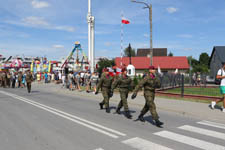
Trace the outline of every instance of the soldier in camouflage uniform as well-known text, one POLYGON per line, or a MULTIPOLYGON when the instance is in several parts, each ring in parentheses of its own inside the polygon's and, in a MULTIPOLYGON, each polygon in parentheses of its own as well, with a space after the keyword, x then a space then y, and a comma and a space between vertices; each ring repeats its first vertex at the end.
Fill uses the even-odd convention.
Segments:
POLYGON ((26 74, 26 80, 28 93, 32 92, 31 91, 31 84, 34 79, 33 80, 33 76, 31 72, 30 71, 29 69, 26 74))
POLYGON ((6 72, 3 72, 2 75, 2 87, 5 88, 6 88, 6 81, 7 77, 6 76, 6 72))
POLYGON ((133 83, 132 79, 128 76, 127 77, 127 72, 126 68, 123 68, 122 71, 122 75, 113 82, 112 87, 112 92, 110 93, 114 93, 113 92, 116 87, 119 87, 119 89, 121 100, 118 105, 116 112, 119 114, 121 114, 120 110, 124 105, 125 115, 128 119, 132 119, 132 115, 131 115, 129 110, 127 101, 129 90, 130 90, 132 86, 133 88, 133 83))
POLYGON ((98 94, 100 87, 102 90, 102 94, 104 99, 100 104, 99 102, 100 108, 101 109, 103 109, 103 105, 105 105, 106 111, 108 113, 110 113, 109 104, 109 100, 111 96, 111 86, 113 78, 109 75, 109 71, 108 69, 104 69, 104 73, 103 73, 101 78, 97 86, 97 88, 95 94, 98 94))
POLYGON ((22 84, 22 75, 23 77, 22 72, 19 72, 18 75, 18 88, 20 88, 22 84))
POLYGON ((142 117, 149 111, 150 111, 152 115, 153 120, 155 121, 155 125, 158 127, 162 127, 160 126, 164 124, 163 123, 159 121, 159 117, 156 111, 156 107, 154 102, 155 94, 155 89, 160 87, 160 83, 159 79, 155 76, 155 70, 154 66, 150 66, 149 69, 149 74, 146 75, 144 79, 142 79, 138 85, 137 85, 131 98, 133 99, 136 98, 138 92, 143 86, 144 88, 144 96, 146 101, 145 105, 140 114, 138 117, 139 120, 143 122, 146 120, 142 117))
POLYGON ((0 71, 0 87, 2 87, 2 71, 0 71))

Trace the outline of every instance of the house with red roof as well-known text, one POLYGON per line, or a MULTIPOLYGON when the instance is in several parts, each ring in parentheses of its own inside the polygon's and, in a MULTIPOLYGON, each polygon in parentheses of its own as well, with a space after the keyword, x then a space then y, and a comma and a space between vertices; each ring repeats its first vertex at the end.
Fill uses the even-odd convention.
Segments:
MULTIPOLYGON (((153 66, 156 68, 160 68, 162 72, 175 72, 175 70, 177 70, 181 73, 184 73, 188 71, 190 66, 189 66, 187 57, 185 56, 157 56, 153 57, 153 66)), ((135 67, 137 75, 138 74, 140 74, 147 70, 150 65, 150 58, 148 57, 131 57, 131 64, 135 67)), ((120 56, 115 58, 115 63, 117 67, 121 67, 121 64, 126 65, 126 66, 129 65, 129 57, 122 57, 122 60, 120 56), (121 62, 122 61, 122 64, 121 62)))

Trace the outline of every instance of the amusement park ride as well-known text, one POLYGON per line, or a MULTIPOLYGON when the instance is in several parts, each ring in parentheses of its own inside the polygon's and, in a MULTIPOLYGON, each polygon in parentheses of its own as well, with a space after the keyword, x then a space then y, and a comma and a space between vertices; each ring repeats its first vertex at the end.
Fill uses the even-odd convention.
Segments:
POLYGON ((75 42, 75 46, 69 55, 66 59, 62 64, 61 69, 66 68, 68 68, 74 70, 82 70, 87 69, 85 70, 89 69, 89 63, 88 59, 83 50, 81 47, 81 44, 79 42, 75 42), (74 53, 76 56, 74 60, 73 62, 73 57, 74 53))

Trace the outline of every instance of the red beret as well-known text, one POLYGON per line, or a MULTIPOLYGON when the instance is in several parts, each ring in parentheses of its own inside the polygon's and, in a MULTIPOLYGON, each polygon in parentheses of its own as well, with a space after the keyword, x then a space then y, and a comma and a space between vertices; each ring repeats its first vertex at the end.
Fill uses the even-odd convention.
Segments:
POLYGON ((124 72, 128 70, 126 68, 122 68, 121 72, 124 72))
POLYGON ((149 66, 149 69, 154 70, 156 68, 153 66, 149 66))
POLYGON ((104 67, 103 72, 109 72, 109 69, 105 68, 104 67))

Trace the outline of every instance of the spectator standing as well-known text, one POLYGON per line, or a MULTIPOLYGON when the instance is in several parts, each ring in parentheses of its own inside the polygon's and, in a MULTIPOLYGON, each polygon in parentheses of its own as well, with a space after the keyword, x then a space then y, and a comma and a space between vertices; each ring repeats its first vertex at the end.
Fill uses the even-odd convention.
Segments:
POLYGON ((51 77, 52 82, 54 82, 55 78, 55 74, 53 73, 52 72, 51 77))
POLYGON ((18 77, 18 88, 20 88, 22 83, 22 72, 19 72, 18 77))
POLYGON ((222 66, 224 66, 220 69, 218 71, 216 78, 221 80, 220 87, 220 91, 223 96, 221 99, 222 100, 220 100, 216 102, 217 101, 212 101, 211 104, 211 108, 214 109, 216 104, 220 102, 223 102, 222 112, 225 112, 225 62, 222 62, 222 66))
POLYGON ((62 84, 62 88, 66 87, 66 77, 64 73, 61 77, 62 84))
POLYGON ((81 90, 80 86, 81 80, 81 73, 79 72, 76 76, 76 80, 75 78, 76 82, 77 88, 79 90, 81 90))
POLYGON ((86 92, 89 93, 90 87, 90 78, 91 76, 89 72, 86 72, 85 77, 85 78, 86 92))
POLYGON ((72 90, 73 88, 73 73, 71 71, 68 76, 69 88, 69 90, 72 90))
POLYGON ((81 86, 84 86, 84 78, 85 72, 82 71, 80 75, 81 79, 81 86))
POLYGON ((39 71, 37 74, 37 80, 39 84, 41 80, 41 73, 39 71))
POLYGON ((45 71, 44 77, 45 79, 45 83, 48 83, 48 75, 45 71))
POLYGON ((11 79, 12 81, 12 88, 15 88, 16 80, 16 73, 14 72, 13 71, 11 79))
POLYGON ((59 81, 61 84, 62 80, 62 75, 61 71, 59 71, 58 76, 59 81))
POLYGON ((22 86, 25 87, 26 85, 26 73, 23 73, 22 78, 22 86))
POLYGON ((91 84, 91 88, 92 86, 94 90, 93 94, 94 93, 96 92, 96 88, 99 78, 99 77, 95 71, 94 73, 92 73, 90 80, 91 84))

